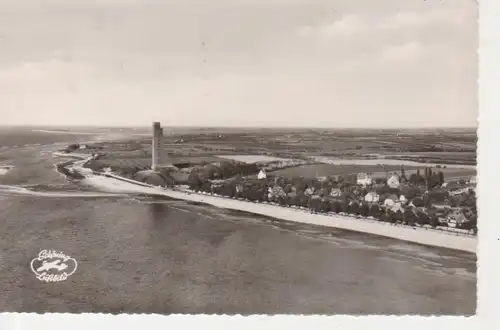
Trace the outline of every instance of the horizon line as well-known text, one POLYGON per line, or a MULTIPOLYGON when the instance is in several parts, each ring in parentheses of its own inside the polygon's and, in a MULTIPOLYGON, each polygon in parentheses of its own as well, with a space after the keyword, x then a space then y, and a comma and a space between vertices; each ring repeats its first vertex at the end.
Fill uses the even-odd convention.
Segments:
MULTIPOLYGON (((174 125, 170 126, 166 125, 161 127, 182 128, 212 129, 221 128, 231 128, 254 129, 351 129, 349 130, 358 129, 373 130, 382 129, 386 130, 409 129, 479 129, 478 125, 474 126, 409 126, 389 127, 385 126, 365 127, 360 126, 358 127, 350 127, 346 126, 342 127, 324 126, 256 126, 234 125, 209 126, 189 125, 174 125)), ((71 125, 55 124, 36 125, 16 124, 0 124, 0 127, 11 127, 18 128, 22 127, 33 128, 45 128, 49 127, 66 128, 81 128, 85 127, 92 128, 150 128, 154 121, 152 121, 150 125, 90 125, 92 124, 83 125, 69 124, 71 125)), ((156 121, 157 122, 162 123, 161 121, 156 121)))

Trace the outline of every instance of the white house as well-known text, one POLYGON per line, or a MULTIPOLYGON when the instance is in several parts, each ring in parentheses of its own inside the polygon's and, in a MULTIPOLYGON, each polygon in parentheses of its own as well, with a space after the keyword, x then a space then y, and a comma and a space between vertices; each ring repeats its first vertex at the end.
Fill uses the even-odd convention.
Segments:
POLYGON ((357 176, 357 184, 360 185, 364 186, 371 185, 373 181, 371 176, 365 173, 358 173, 357 176))
POLYGON ((395 205, 396 202, 393 200, 389 198, 385 199, 385 200, 383 205, 387 207, 391 207, 395 205))
POLYGON ((243 192, 243 185, 239 184, 237 185, 236 186, 236 192, 239 193, 243 192))
POLYGON ((387 181, 387 185, 391 188, 398 188, 400 187, 400 183, 399 176, 395 174, 391 176, 390 176, 387 181))
POLYGON ((393 212, 397 212, 399 211, 404 212, 404 210, 401 204, 402 203, 395 203, 395 204, 391 206, 391 211, 393 212))
POLYGON ((469 180, 469 184, 475 184, 473 185, 477 184, 477 180, 476 176, 471 176, 469 180))
POLYGON ((304 193, 304 195, 308 196, 312 196, 313 195, 315 190, 314 187, 310 187, 312 188, 307 188, 304 193))
POLYGON ((393 194, 389 196, 384 200, 384 206, 387 206, 391 207, 397 203, 399 203, 399 200, 397 196, 393 194))
POLYGON ((365 201, 371 203, 375 203, 379 201, 380 197, 376 192, 369 192, 364 198, 365 201))
POLYGON ((260 180, 267 178, 267 175, 264 169, 263 169, 258 173, 257 178, 260 180))
POLYGON ((342 192, 340 188, 332 188, 329 195, 332 197, 338 197, 342 196, 342 192))
POLYGON ((403 204, 407 203, 408 202, 407 198, 403 195, 400 195, 399 201, 403 204))
POLYGON ((460 225, 468 221, 468 220, 462 212, 458 211, 457 211, 452 214, 448 216, 447 221, 448 219, 448 224, 452 226, 453 227, 457 227, 455 226, 460 225))
POLYGON ((284 197, 287 195, 284 191, 284 190, 281 186, 275 185, 275 186, 271 188, 270 186, 268 189, 268 195, 269 199, 271 199, 279 197, 284 197))

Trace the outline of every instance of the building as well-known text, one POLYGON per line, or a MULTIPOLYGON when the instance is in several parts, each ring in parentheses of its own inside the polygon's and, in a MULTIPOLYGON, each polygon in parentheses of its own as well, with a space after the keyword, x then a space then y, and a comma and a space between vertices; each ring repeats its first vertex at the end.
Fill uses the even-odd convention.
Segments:
POLYGON ((387 185, 391 188, 398 188, 400 187, 400 183, 399 176, 397 174, 393 174, 393 175, 389 177, 387 181, 387 185))
POLYGON ((269 187, 268 190, 268 198, 271 200, 275 199, 279 197, 286 197, 287 195, 282 187, 278 185, 273 186, 275 187, 269 187))
POLYGON ((389 195, 384 201, 383 205, 387 207, 391 207, 397 203, 401 203, 399 202, 399 198, 396 195, 392 194, 393 195, 389 195))
POLYGON ((263 169, 258 173, 257 178, 260 180, 264 179, 268 176, 267 175, 264 169, 263 169))
POLYGON ((465 215, 461 212, 454 212, 454 213, 450 215, 447 217, 448 225, 451 227, 458 227, 464 223, 468 221, 468 220, 465 215))
POLYGON ((340 197, 342 196, 342 192, 340 188, 332 188, 329 195, 331 196, 329 197, 340 197))
POLYGON ((304 195, 307 196, 311 196, 313 195, 315 191, 314 187, 309 187, 311 188, 307 188, 304 192, 304 195))
POLYGON ((390 210, 395 213, 398 212, 404 213, 404 209, 401 204, 400 202, 396 202, 398 203, 394 203, 391 207, 390 205, 390 210))
POLYGON ((477 180, 476 176, 471 176, 469 180, 469 184, 475 185, 477 184, 477 180))
POLYGON ((371 175, 370 175, 366 173, 359 173, 357 176, 357 183, 358 185, 367 186, 372 184, 372 179, 371 175))
POLYGON ((155 171, 159 168, 157 167, 162 164, 163 137, 163 130, 159 122, 154 122, 153 125, 152 151, 152 160, 151 169, 155 171))
POLYGON ((375 192, 369 192, 364 198, 365 201, 369 203, 375 203, 379 202, 380 196, 375 192))
POLYGON ((403 204, 406 204, 408 202, 407 198, 403 195, 400 195, 399 201, 403 204))

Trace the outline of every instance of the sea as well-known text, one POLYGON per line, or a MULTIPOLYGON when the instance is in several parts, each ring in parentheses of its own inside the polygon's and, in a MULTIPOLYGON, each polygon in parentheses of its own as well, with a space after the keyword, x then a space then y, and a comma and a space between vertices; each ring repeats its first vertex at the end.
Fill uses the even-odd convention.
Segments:
POLYGON ((13 166, 0 174, 0 312, 139 313, 171 314, 176 313, 233 314, 366 314, 475 315, 477 291, 476 254, 419 245, 360 233, 293 223, 189 202, 143 195, 109 193, 68 179, 56 171, 55 164, 68 160, 51 154, 70 143, 110 139, 131 134, 107 129, 59 132, 44 128, 0 128, 0 167, 13 166), (31 262, 43 249, 60 251, 76 260, 78 266, 75 272, 64 281, 46 283, 39 280, 30 268, 31 262))

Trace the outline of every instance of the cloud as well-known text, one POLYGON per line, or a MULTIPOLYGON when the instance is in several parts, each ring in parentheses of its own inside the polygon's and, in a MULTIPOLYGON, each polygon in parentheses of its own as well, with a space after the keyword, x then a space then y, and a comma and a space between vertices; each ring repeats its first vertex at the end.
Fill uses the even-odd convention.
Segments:
MULTIPOLYGON (((342 62, 343 72, 333 67, 329 70, 322 66, 313 72, 292 66, 276 67, 267 70, 241 71, 204 78, 194 73, 175 77, 166 74, 160 79, 143 80, 125 79, 90 63, 82 62, 66 62, 58 60, 28 63, 0 70, 0 117, 4 123, 60 125, 69 124, 85 125, 89 124, 112 125, 146 125, 155 120, 167 122, 171 125, 202 125, 325 126, 340 127, 397 125, 424 126, 428 124, 421 111, 433 111, 435 121, 441 125, 459 124, 475 118, 474 105, 471 100, 475 94, 472 86, 464 83, 472 81, 459 72, 454 72, 453 84, 449 74, 432 66, 426 68, 416 65, 393 66, 391 61, 367 57, 367 64, 348 67, 342 62), (405 116, 397 117, 402 106, 406 109, 405 116), (389 123, 385 121, 387 117, 396 118, 389 123)), ((408 60, 421 53, 420 44, 414 42, 385 49, 386 59, 408 60)))
POLYGON ((298 31, 298 35, 304 37, 312 37, 316 36, 325 37, 346 37, 363 32, 366 28, 367 21, 359 15, 351 14, 342 17, 341 19, 328 23, 318 25, 314 26, 304 26, 300 27, 298 31))
POLYGON ((460 26, 466 19, 463 11, 455 10, 429 10, 422 12, 403 11, 391 14, 381 18, 373 16, 358 14, 347 14, 332 22, 322 23, 315 25, 310 25, 299 27, 297 34, 302 37, 328 37, 332 38, 347 37, 352 37, 358 35, 372 35, 378 33, 387 33, 391 30, 398 31, 405 29, 409 30, 435 28, 445 28, 449 26, 460 26))
POLYGON ((421 55, 425 52, 425 48, 419 43, 415 41, 400 45, 390 46, 383 50, 382 54, 382 58, 392 61, 400 61, 409 62, 414 61, 419 59, 421 55))
POLYGON ((394 29, 417 28, 421 28, 439 26, 460 25, 465 19, 463 12, 454 10, 431 10, 423 13, 411 12, 399 12, 393 15, 389 16, 386 20, 382 21, 378 28, 383 29, 394 29))
POLYGON ((404 2, 405 12, 389 6, 358 4, 361 8, 336 10, 332 18, 324 5, 282 7, 257 6, 247 10, 209 7, 188 19, 182 6, 163 11, 147 6, 139 12, 124 9, 117 21, 115 9, 60 10, 51 16, 35 14, 0 21, 0 30, 5 30, 11 41, 0 64, 0 121, 5 123, 58 124, 147 124, 153 120, 185 125, 231 125, 246 124, 265 125, 356 126, 383 125, 386 117, 397 118, 388 123, 394 125, 411 123, 417 126, 426 124, 424 113, 432 113, 438 124, 454 124, 459 120, 475 120, 476 98, 474 40, 477 32, 472 13, 464 26, 458 24, 458 9, 451 8, 451 13, 416 12, 404 2), (109 23, 104 30, 90 31, 96 13, 109 23), (403 106, 406 110, 404 118, 397 117, 403 106), (167 31, 159 40, 156 31, 167 31), (8 22, 29 22, 21 25, 8 22))

